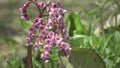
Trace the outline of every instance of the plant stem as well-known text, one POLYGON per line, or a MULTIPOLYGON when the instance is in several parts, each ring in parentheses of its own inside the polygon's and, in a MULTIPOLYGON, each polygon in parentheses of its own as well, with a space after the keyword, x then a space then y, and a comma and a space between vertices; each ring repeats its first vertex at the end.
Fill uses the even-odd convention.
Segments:
POLYGON ((39 16, 41 19, 42 15, 42 11, 37 2, 37 0, 27 0, 30 1, 32 3, 38 8, 39 12, 39 16))
POLYGON ((60 62, 60 64, 61 68, 66 68, 64 64, 60 55, 58 54, 60 62))
MULTIPOLYGON (((28 46, 27 49, 27 64, 28 64, 27 68, 33 68, 32 59, 32 46, 28 46)), ((27 0, 30 1, 37 6, 38 9, 40 14, 39 13, 39 17, 42 17, 42 13, 40 8, 36 1, 38 0, 27 0)))
POLYGON ((28 65, 27 68, 33 68, 32 61, 32 46, 28 46, 27 49, 27 61, 28 65))

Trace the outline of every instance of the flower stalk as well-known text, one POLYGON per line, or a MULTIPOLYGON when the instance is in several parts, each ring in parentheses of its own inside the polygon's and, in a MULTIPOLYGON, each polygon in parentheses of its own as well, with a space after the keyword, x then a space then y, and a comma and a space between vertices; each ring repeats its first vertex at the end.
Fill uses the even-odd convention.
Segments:
POLYGON ((28 67, 27 65, 28 68, 33 68, 32 59, 32 46, 28 46, 27 49, 27 63, 28 67))

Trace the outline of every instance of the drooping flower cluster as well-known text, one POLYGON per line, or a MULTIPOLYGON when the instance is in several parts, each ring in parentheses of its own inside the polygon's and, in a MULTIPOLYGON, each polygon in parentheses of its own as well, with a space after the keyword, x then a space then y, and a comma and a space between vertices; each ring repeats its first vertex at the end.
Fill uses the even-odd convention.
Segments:
POLYGON ((21 13, 21 18, 27 21, 29 20, 29 18, 27 14, 27 10, 26 12, 27 9, 30 4, 30 2, 28 2, 24 4, 22 8, 19 9, 21 13))
MULTIPOLYGON (((67 32, 66 25, 64 21, 64 15, 66 11, 65 9, 64 11, 63 7, 62 9, 60 3, 55 2, 53 3, 49 1, 47 3, 43 2, 36 3, 38 4, 36 5, 40 7, 38 8, 42 8, 41 12, 39 12, 43 14, 39 15, 42 17, 38 17, 34 19, 34 23, 33 24, 30 28, 29 31, 30 29, 30 34, 28 35, 27 42, 27 46, 31 46, 32 45, 36 48, 34 49, 39 49, 39 46, 43 47, 43 50, 41 54, 41 59, 42 59, 46 62, 48 62, 50 57, 50 51, 51 51, 53 46, 55 46, 61 50, 63 50, 68 58, 71 52, 71 49, 69 43, 68 44, 69 36, 67 32), (48 16, 48 19, 46 23, 46 21, 44 17, 44 16, 48 16), (44 15, 44 13, 42 12, 47 11, 48 15, 44 15)), ((26 8, 28 7, 28 3, 23 6, 25 7, 22 7, 21 12, 21 14, 25 20, 28 20, 28 16, 26 14, 26 8)))

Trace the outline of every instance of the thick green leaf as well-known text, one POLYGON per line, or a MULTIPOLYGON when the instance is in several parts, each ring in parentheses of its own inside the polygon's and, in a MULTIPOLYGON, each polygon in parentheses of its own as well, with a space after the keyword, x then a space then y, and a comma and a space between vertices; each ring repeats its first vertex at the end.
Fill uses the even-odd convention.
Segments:
POLYGON ((104 63, 100 56, 96 53, 94 49, 80 48, 78 49, 73 49, 71 55, 68 59, 69 60, 65 60, 64 56, 62 59, 64 60, 62 60, 64 64, 65 63, 67 62, 68 63, 64 65, 66 65, 66 68, 68 68, 67 64, 70 65, 74 66, 70 68, 106 68, 104 63))

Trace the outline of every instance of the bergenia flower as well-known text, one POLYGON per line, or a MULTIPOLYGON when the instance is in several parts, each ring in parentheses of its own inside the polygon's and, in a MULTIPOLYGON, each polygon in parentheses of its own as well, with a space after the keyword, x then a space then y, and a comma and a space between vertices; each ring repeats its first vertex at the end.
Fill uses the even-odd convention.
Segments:
MULTIPOLYGON (((65 52, 63 53, 65 53, 67 57, 69 57, 71 53, 71 48, 68 42, 69 40, 69 36, 66 28, 66 24, 64 20, 64 16, 66 12, 66 10, 61 7, 60 3, 47 1, 47 3, 43 2, 39 2, 35 4, 37 4, 37 8, 38 6, 41 10, 40 9, 40 13, 42 12, 42 15, 41 13, 40 17, 36 17, 34 20, 33 24, 29 29, 30 32, 27 39, 27 46, 31 46, 35 47, 36 50, 39 50, 39 46, 43 47, 43 50, 41 54, 41 59, 42 59, 46 62, 48 62, 50 57, 50 51, 51 51, 53 46, 55 46, 61 50, 65 52), (48 11, 47 12, 48 15, 45 15, 46 16, 48 16, 48 18, 44 18, 44 16, 44 12, 42 11, 48 11)), ((27 4, 26 2, 22 8, 20 8, 21 16, 24 20, 28 21, 29 19, 29 18, 26 11, 27 11, 27 9, 31 2, 27 2, 27 4)))

